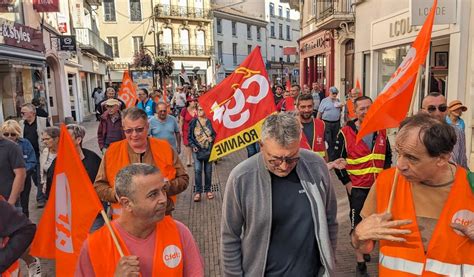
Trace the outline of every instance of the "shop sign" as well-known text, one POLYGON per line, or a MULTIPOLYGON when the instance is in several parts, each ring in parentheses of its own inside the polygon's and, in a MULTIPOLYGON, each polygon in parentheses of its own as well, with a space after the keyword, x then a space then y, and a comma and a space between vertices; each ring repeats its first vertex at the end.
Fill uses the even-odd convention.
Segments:
POLYGON ((319 37, 314 40, 312 40, 308 42, 303 43, 301 50, 301 52, 307 52, 314 49, 320 48, 324 48, 328 47, 328 46, 324 37, 322 36, 320 37, 319 37))
POLYGON ((127 63, 122 63, 116 62, 114 63, 109 63, 107 64, 109 68, 109 69, 114 70, 127 70, 129 68, 129 64, 127 63))
POLYGON ((37 51, 44 51, 44 46, 43 39, 42 35, 40 31, 27 26, 9 21, 8 20, 0 19, 0 44, 5 44, 11 46, 37 51))
POLYGON ((60 10, 59 0, 33 0, 33 8, 38 12, 59 12, 60 10))
POLYGON ((58 27, 58 31, 63 34, 68 32, 67 23, 67 17, 65 15, 58 13, 57 16, 58 27))
POLYGON ((284 47, 283 50, 283 54, 286 55, 296 55, 297 53, 296 47, 284 47))
POLYGON ((76 40, 74 36, 63 36, 59 37, 60 46, 60 50, 63 51, 76 51, 76 40))
MULTIPOLYGON (((434 20, 434 24, 442 25, 443 24, 453 24, 457 23, 456 17, 457 7, 457 0, 438 0, 437 4, 436 13, 434 20)), ((420 26, 424 23, 427 16, 430 11, 433 4, 433 0, 410 0, 410 13, 412 20, 412 25, 420 26)))

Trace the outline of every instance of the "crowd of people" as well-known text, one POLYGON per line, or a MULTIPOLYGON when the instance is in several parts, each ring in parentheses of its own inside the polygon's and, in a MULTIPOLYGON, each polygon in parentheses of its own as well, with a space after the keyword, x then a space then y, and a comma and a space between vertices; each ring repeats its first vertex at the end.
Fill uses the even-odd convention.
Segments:
MULTIPOLYGON (((224 276, 334 276, 338 233, 336 185, 330 176, 331 169, 346 189, 350 211, 351 233, 346 235, 354 248, 356 276, 368 276, 367 267, 376 241, 380 244, 379 274, 383 276, 402 274, 474 274, 474 206, 474 186, 470 182, 466 155, 465 124, 461 117, 468 108, 457 100, 448 103, 442 94, 434 92, 424 97, 420 112, 403 121, 391 146, 388 130, 381 130, 370 134, 357 141, 356 136, 373 101, 355 88, 350 91, 347 99, 341 101, 337 87, 325 89, 317 83, 301 87, 295 84, 287 91, 281 86, 275 86, 273 92, 277 113, 268 116, 263 123, 260 141, 247 147, 248 157, 231 171, 223 195, 220 254, 224 276)), ((87 130, 76 124, 66 125, 76 150, 103 206, 113 220, 111 226, 123 249, 124 255, 120 254, 101 215, 97 215, 86 242, 82 246, 75 272, 75 276, 137 276, 204 276, 204 263, 193 235, 185 225, 172 217, 178 195, 186 190, 190 183, 187 167, 194 167, 194 182, 193 202, 200 202, 203 195, 210 201, 215 197, 212 188, 212 164, 209 160, 216 134, 197 99, 206 89, 199 90, 184 84, 169 93, 157 90, 138 89, 136 106, 127 108, 113 88, 96 89, 93 94, 98 122, 97 141, 101 155, 82 147, 87 130)), ((40 116, 34 104, 24 104, 21 109, 22 121, 7 120, 0 127, 0 174, 3 180, 0 186, 0 272, 13 276, 18 269, 19 257, 27 264, 29 276, 42 276, 40 260, 27 254, 35 232, 35 226, 28 218, 32 183, 37 187, 36 206, 42 209, 48 200, 53 180, 61 129, 52 125, 47 116, 40 116)))

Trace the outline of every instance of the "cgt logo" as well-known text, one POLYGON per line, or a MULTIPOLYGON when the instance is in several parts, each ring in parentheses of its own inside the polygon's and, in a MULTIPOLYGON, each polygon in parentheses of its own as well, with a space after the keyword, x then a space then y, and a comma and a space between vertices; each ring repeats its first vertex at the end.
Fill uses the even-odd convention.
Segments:
POLYGON ((178 266, 180 264, 182 256, 182 252, 181 252, 180 248, 175 245, 169 245, 164 249, 163 254, 163 261, 166 266, 170 268, 174 268, 178 266))
MULTIPOLYGON (((452 223, 455 223, 460 224, 464 226, 468 226, 472 224, 474 224, 474 212, 473 212, 469 210, 459 210, 453 215, 452 219, 452 223)), ((456 230, 454 230, 456 233, 462 236, 464 236, 465 235, 456 230)))

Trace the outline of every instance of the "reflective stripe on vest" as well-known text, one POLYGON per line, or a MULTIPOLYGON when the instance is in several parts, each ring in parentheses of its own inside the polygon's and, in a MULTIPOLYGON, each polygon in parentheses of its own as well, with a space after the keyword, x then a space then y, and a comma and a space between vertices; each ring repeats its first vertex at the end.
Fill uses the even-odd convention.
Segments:
POLYGON ((384 169, 375 167, 370 167, 368 168, 360 169, 346 170, 349 174, 356 175, 363 175, 371 173, 374 173, 377 174, 379 173, 384 169))
POLYGON ((404 272, 416 275, 420 275, 423 271, 424 264, 422 263, 412 261, 400 258, 392 257, 385 255, 381 252, 379 255, 379 261, 380 265, 390 269, 404 272))
POLYGON ((303 131, 300 143, 300 147, 306 149, 310 150, 319 155, 320 157, 325 158, 326 154, 326 145, 324 140, 325 126, 324 121, 314 118, 313 121, 313 140, 312 145, 309 145, 309 143, 303 131))
POLYGON ((442 262, 437 260, 431 259, 427 259, 426 261, 426 265, 425 270, 428 271, 443 275, 456 276, 474 276, 474 266, 465 264, 461 264, 461 265, 442 262))
POLYGON ((385 161, 385 154, 381 154, 373 153, 366 156, 354 159, 347 158, 346 160, 348 164, 353 165, 354 165, 367 162, 371 160, 380 160, 385 161))

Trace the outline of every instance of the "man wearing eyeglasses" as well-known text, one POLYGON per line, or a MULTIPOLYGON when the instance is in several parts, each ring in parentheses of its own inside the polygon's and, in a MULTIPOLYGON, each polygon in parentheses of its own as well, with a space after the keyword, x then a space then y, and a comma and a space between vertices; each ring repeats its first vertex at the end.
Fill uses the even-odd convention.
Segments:
POLYGON ((306 149, 300 149, 301 128, 298 120, 293 114, 283 112, 268 116, 262 125, 261 140, 261 152, 244 161, 232 170, 228 179, 224 195, 221 228, 221 259, 225 276, 333 276, 335 268, 335 252, 338 226, 337 219, 337 204, 335 194, 330 182, 329 172, 323 159, 316 154, 306 149))
MULTIPOLYGON (((437 92, 432 92, 425 97, 422 102, 422 108, 420 112, 428 113, 429 115, 438 119, 441 121, 445 121, 446 116, 448 112, 447 100, 443 95, 437 92)), ((463 132, 456 128, 454 128, 456 134, 457 140, 455 145, 451 154, 451 160, 457 164, 467 169, 468 169, 466 151, 466 147, 465 136, 463 132)))
POLYGON ((94 184, 95 189, 101 200, 111 203, 112 213, 112 218, 118 218, 121 213, 121 207, 117 200, 117 198, 114 188, 115 177, 119 170, 132 163, 144 163, 153 165, 159 168, 168 183, 169 188, 168 192, 167 215, 174 209, 174 204, 177 195, 186 189, 189 183, 189 177, 184 168, 176 152, 167 141, 159 139, 148 137, 149 125, 147 115, 144 111, 135 107, 126 109, 122 113, 122 127, 126 139, 112 143, 105 153, 98 171, 94 184))

